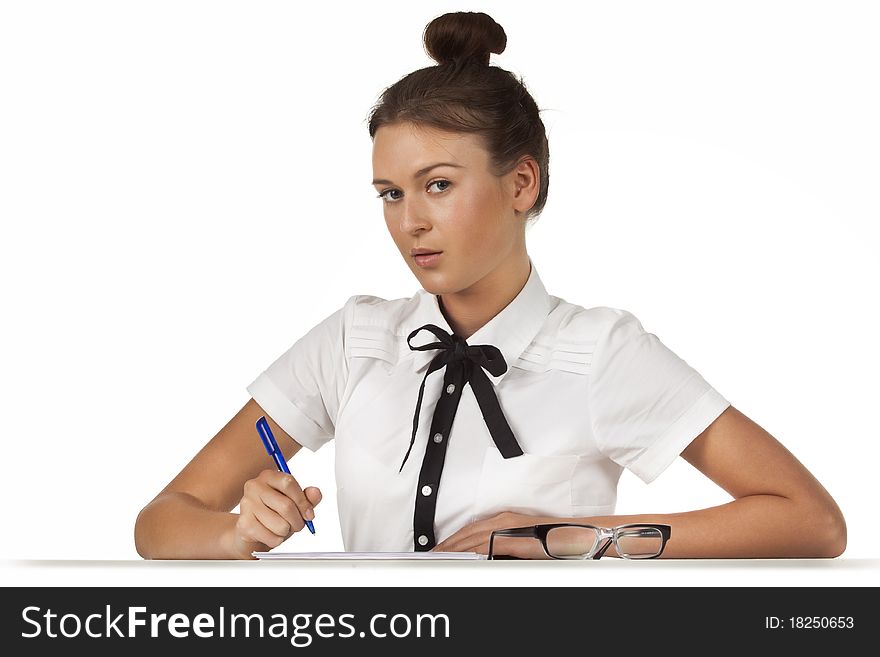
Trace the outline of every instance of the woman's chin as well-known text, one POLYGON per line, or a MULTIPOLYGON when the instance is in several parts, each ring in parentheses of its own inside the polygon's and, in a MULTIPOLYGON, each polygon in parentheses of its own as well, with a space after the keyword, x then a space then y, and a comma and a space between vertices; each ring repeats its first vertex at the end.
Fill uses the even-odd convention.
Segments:
POLYGON ((428 274, 422 272, 417 278, 422 288, 427 292, 434 295, 438 295, 449 294, 456 291, 454 287, 447 284, 441 277, 428 274))
POLYGON ((436 295, 453 294, 461 290, 462 288, 457 277, 451 276, 449 272, 445 272, 438 268, 422 268, 417 265, 412 265, 411 268, 414 275, 423 289, 427 292, 436 295))

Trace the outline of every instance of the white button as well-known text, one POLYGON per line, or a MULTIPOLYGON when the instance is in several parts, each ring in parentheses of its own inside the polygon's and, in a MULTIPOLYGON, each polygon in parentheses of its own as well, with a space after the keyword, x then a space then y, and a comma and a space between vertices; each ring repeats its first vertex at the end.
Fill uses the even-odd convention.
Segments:
POLYGON ((427 485, 425 485, 421 490, 421 491, 424 496, 428 496, 431 494, 432 490, 431 486, 427 485))
POLYGON ((443 439, 443 437, 441 433, 436 433, 433 437, 434 442, 436 443, 440 443, 443 439))
POLYGON ((419 535, 418 540, 419 544, 425 546, 428 542, 428 537, 425 535, 419 535))
POLYGON ((446 391, 448 394, 452 394, 453 393, 455 389, 455 385, 453 384, 449 384, 446 389, 446 391))

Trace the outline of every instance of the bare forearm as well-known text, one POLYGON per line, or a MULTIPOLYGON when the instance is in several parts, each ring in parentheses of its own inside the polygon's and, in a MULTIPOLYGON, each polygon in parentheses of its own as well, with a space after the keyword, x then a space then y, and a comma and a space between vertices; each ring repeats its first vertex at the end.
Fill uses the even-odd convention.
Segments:
MULTIPOLYGON (((581 518, 581 522, 608 527, 629 523, 647 522, 671 525, 671 536, 661 558, 829 558, 839 556, 846 547, 846 525, 839 510, 799 502, 777 495, 748 495, 722 505, 694 511, 666 514, 621 515, 581 518)), ((606 556, 618 556, 612 546, 606 551, 606 556)))
POLYGON ((235 546, 233 540, 233 532, 238 514, 210 509, 193 496, 182 493, 167 493, 160 496, 140 512, 135 525, 135 542, 138 553, 146 559, 236 559, 243 556, 235 550, 247 546, 235 546))

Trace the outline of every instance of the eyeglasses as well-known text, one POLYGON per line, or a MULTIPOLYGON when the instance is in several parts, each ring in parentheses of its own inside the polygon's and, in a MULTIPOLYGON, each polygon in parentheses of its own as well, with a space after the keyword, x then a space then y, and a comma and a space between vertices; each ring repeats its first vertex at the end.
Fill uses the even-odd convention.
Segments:
POLYGON ((557 524, 542 524, 526 527, 500 529, 491 531, 488 552, 488 559, 495 558, 494 545, 496 537, 518 537, 539 539, 547 556, 556 559, 582 560, 589 559, 599 560, 613 544, 619 557, 627 559, 647 559, 660 557, 671 534, 671 526, 663 524, 652 524, 638 523, 626 524, 610 528, 598 527, 586 524, 560 523, 557 524))

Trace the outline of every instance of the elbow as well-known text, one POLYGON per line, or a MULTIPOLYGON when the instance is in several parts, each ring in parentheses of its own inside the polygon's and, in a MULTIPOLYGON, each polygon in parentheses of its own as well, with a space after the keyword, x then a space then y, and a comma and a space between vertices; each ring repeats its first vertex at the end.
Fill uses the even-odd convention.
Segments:
POLYGON ((830 507, 826 504, 821 507, 817 506, 812 509, 810 515, 814 520, 809 523, 810 532, 815 538, 810 554, 804 556, 815 558, 836 558, 843 554, 847 545, 847 529, 846 522, 842 513, 838 506, 832 502, 830 507))
POLYGON ((145 559, 151 559, 153 558, 149 545, 148 518, 150 505, 148 505, 139 512, 134 524, 134 538, 135 548, 139 556, 145 559))
POLYGON ((840 556, 844 553, 847 543, 847 529, 845 519, 838 508, 831 515, 828 522, 831 529, 824 545, 825 550, 821 557, 828 558, 835 558, 840 556))

